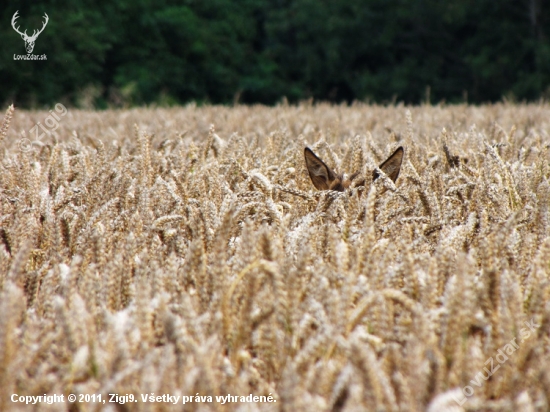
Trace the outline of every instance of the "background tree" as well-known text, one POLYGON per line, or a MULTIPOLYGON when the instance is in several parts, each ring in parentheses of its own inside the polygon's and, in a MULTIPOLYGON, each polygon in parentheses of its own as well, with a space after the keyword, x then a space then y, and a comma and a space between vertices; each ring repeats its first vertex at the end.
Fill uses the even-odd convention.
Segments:
POLYGON ((456 102, 465 100, 476 103, 500 100, 504 95, 509 99, 533 100, 550 97, 550 7, 541 0, 466 0, 459 2, 442 2, 434 0, 193 0, 180 1, 170 0, 69 1, 46 0, 39 4, 8 0, 0 15, 3 44, 0 60, 0 101, 26 107, 48 106, 57 101, 75 105, 100 107, 145 104, 179 104, 191 101, 218 103, 275 103, 285 96, 292 102, 307 98, 350 102, 356 99, 380 102, 402 101, 415 104, 424 100, 456 102), (13 60, 15 54, 26 54, 22 40, 9 23, 17 9, 22 30, 40 27, 44 11, 51 17, 47 27, 37 40, 34 53, 47 55, 47 61, 13 60))

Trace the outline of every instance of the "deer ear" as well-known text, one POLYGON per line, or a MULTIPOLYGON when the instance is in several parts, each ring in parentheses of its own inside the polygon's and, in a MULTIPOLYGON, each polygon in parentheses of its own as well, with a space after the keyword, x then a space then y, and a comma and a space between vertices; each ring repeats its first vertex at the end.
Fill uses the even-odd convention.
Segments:
POLYGON ((319 158, 308 148, 306 147, 304 151, 305 160, 309 175, 311 179, 314 186, 319 190, 328 190, 331 184, 336 178, 335 173, 319 158))
MULTIPOLYGON (((381 170, 394 182, 397 180, 400 170, 404 153, 403 147, 398 147, 395 151, 390 157, 379 166, 380 171, 381 170)), ((379 177, 379 173, 375 171, 373 173, 373 181, 379 177)))

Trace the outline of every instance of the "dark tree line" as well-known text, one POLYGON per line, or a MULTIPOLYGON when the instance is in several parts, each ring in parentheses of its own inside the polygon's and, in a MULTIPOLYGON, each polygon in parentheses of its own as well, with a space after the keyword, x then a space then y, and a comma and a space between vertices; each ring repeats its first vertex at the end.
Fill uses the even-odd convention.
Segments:
POLYGON ((366 100, 379 102, 464 101, 478 103, 503 99, 531 100, 550 99, 550 5, 542 0, 467 0, 455 1, 421 0, 150 0, 90 1, 86 0, 29 2, 8 0, 0 13, 0 33, 2 40, 0 102, 29 107, 48 105, 60 100, 69 104, 94 105, 101 107, 150 103, 174 104, 192 101, 218 103, 275 103, 284 96, 292 102, 310 98, 334 101, 366 100), (13 29, 10 22, 16 10, 20 10, 18 24, 30 33, 41 26, 44 12, 49 16, 49 24, 36 40, 34 55, 47 54, 46 61, 15 61, 13 55, 26 54, 22 39, 13 29))

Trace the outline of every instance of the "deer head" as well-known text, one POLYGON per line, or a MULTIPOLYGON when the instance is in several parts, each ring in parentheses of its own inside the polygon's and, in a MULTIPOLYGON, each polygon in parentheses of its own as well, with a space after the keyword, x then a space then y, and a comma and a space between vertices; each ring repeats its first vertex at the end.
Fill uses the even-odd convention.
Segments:
POLYGON ((19 33, 25 42, 25 47, 28 54, 32 53, 34 46, 36 40, 39 34, 43 31, 47 24, 49 20, 48 14, 44 13, 45 20, 42 27, 39 31, 34 30, 32 36, 28 36, 26 33, 26 29, 24 33, 18 30, 20 28, 15 26, 18 15, 18 11, 12 16, 12 26, 17 33, 19 33))
MULTIPOLYGON (((354 173, 346 179, 343 174, 336 173, 331 169, 317 156, 310 149, 306 147, 304 151, 305 160, 309 175, 314 186, 319 190, 333 190, 342 192, 349 187, 354 180, 359 176, 359 172, 354 173)), ((394 182, 397 180, 400 170, 404 153, 403 147, 398 147, 393 154, 378 167, 384 173, 394 182)), ((375 169, 372 174, 374 182, 380 175, 375 169)), ((360 186, 365 184, 365 180, 361 179, 360 181, 356 182, 355 186, 360 186)))

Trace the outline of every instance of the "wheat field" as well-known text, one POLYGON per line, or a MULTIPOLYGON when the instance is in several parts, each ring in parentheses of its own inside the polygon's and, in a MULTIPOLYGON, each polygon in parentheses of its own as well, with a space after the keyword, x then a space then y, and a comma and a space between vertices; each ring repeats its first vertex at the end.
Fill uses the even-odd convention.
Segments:
POLYGON ((550 276, 549 183, 550 104, 500 104, 481 106, 394 106, 305 104, 301 105, 157 108, 99 111, 31 111, 7 110, 0 132, 0 411, 149 411, 546 411, 550 409, 550 276), (361 172, 368 184, 342 192, 315 190, 303 162, 307 145, 333 168, 343 173, 361 172), (372 170, 400 145, 406 149, 400 174, 395 184, 387 176, 372 182, 372 170), (64 395, 63 402, 47 402, 53 394, 64 395))

